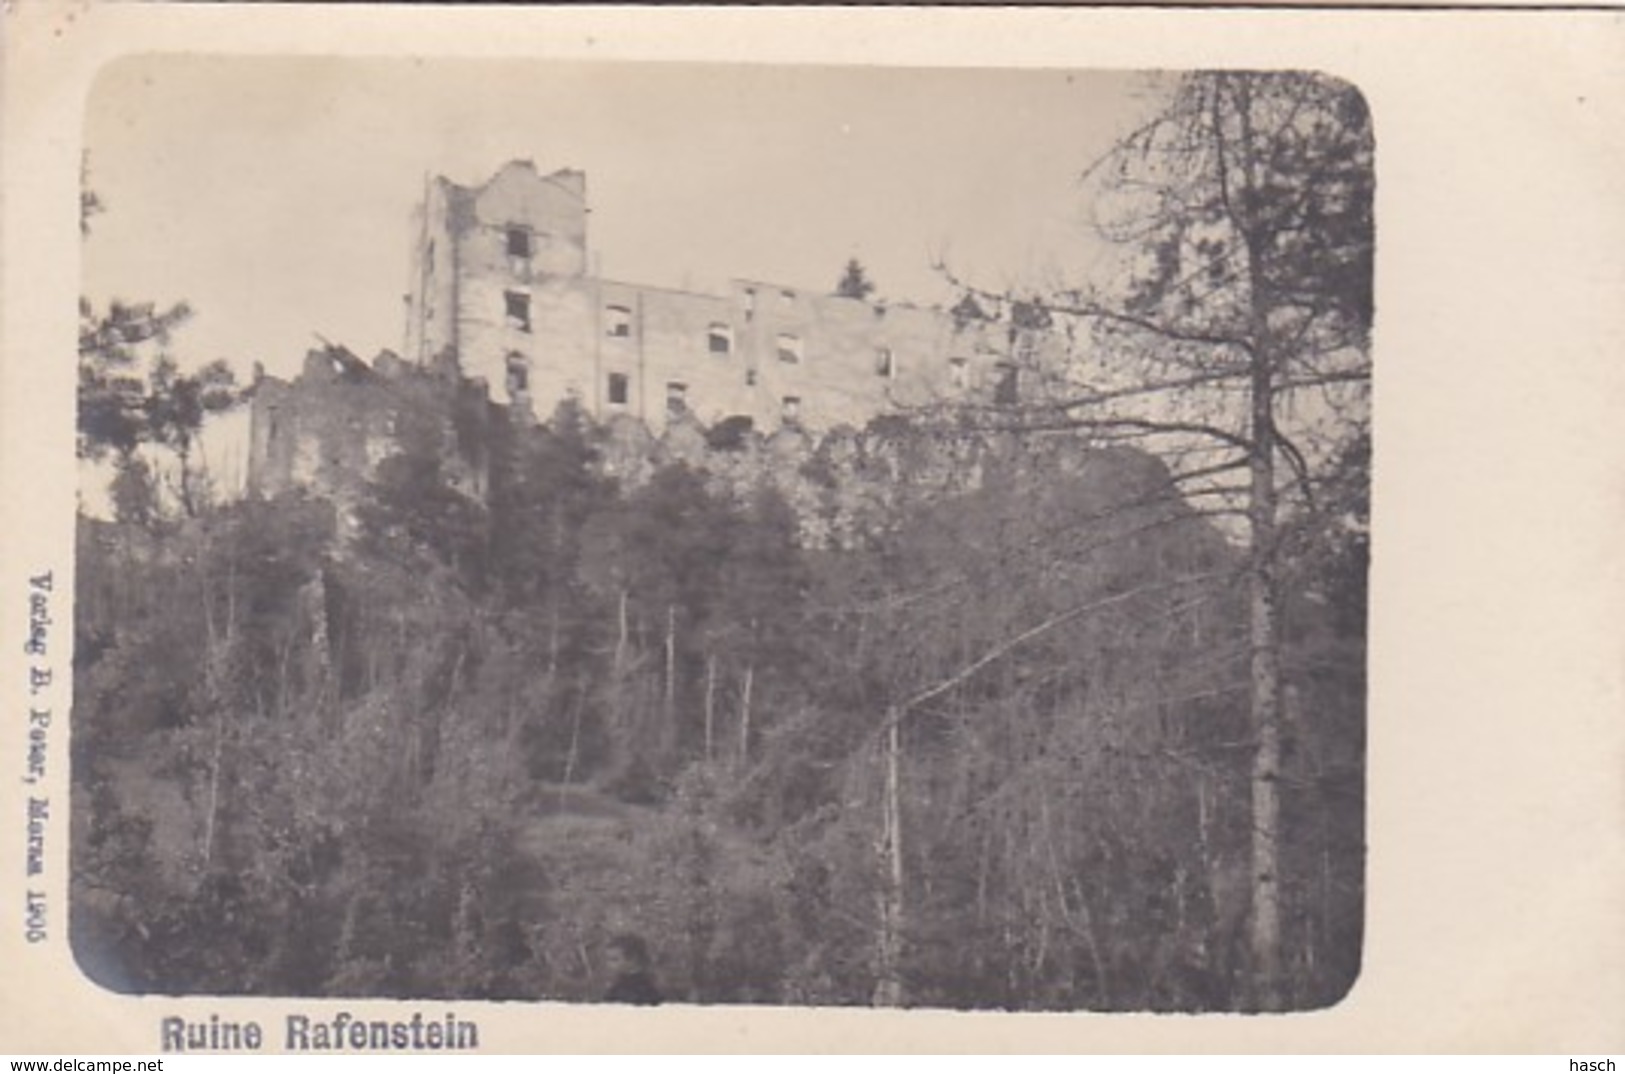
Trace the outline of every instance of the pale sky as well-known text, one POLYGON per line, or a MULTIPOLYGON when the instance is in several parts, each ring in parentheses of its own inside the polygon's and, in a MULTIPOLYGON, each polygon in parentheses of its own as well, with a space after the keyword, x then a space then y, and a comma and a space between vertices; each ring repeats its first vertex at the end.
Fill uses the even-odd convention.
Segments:
POLYGON ((570 166, 587 172, 590 247, 604 276, 631 282, 721 291, 734 276, 832 289, 848 257, 859 257, 884 298, 928 304, 952 298, 930 263, 939 254, 984 285, 1001 288, 1088 259, 1088 234, 1076 176, 1149 105, 1146 76, 1117 73, 433 60, 146 56, 109 66, 92 91, 85 120, 90 183, 106 205, 85 244, 85 291, 94 299, 188 300, 197 312, 172 345, 183 366, 224 356, 244 375, 256 359, 273 373, 292 374, 318 333, 365 356, 401 347, 410 211, 429 173, 478 184, 511 158, 531 158, 543 173, 570 166))
MULTIPOLYGON (((148 56, 127 58, 104 69, 89 97, 85 125, 89 183, 104 204, 84 245, 84 291, 94 301, 188 301, 195 313, 170 344, 183 369, 225 357, 245 383, 256 360, 275 375, 294 376, 318 334, 371 360, 381 349, 402 349, 411 212, 429 174, 477 185, 511 159, 530 158, 543 173, 570 167, 587 172, 589 255, 609 279, 722 293, 733 277, 832 290, 850 256, 863 261, 882 298, 930 305, 955 298, 932 264, 940 256, 960 275, 993 290, 1084 274, 1096 254, 1078 184, 1079 173, 1155 103, 1154 79, 1142 73, 486 60, 148 56)), ((229 490, 243 482, 247 422, 241 410, 205 429, 204 460, 214 478, 229 490)), ((100 479, 87 479, 88 509, 98 510, 100 479)))

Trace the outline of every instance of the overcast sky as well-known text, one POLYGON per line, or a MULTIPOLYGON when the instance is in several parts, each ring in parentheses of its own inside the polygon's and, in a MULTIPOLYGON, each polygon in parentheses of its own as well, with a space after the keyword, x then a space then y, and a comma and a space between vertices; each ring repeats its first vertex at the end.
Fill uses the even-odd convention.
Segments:
POLYGON ((590 247, 604 276, 632 282, 720 291, 733 276, 832 289, 848 256, 860 258, 886 298, 930 304, 948 296, 930 261, 941 253, 961 272, 998 288, 1088 260, 1087 230, 1075 179, 1150 103, 1146 77, 1117 73, 487 61, 145 57, 109 66, 91 93, 85 122, 90 184, 106 205, 85 245, 85 291, 94 299, 188 300, 198 313, 173 344, 184 366, 223 356, 244 373, 256 359, 272 372, 293 373, 318 333, 365 355, 401 346, 410 212, 429 173, 478 184, 509 159, 530 158, 543 173, 568 166, 587 172, 590 247))

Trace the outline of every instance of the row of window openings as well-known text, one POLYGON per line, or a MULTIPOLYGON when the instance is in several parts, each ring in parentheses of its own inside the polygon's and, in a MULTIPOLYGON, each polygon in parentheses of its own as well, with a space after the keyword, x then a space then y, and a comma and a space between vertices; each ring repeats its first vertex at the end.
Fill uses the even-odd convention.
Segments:
MULTIPOLYGON (((668 382, 666 386, 666 409, 669 414, 677 415, 687 412, 687 384, 683 382, 668 382)), ((610 373, 608 377, 607 390, 608 402, 612 405, 626 405, 629 400, 629 376, 621 373, 610 373)), ((784 419, 793 421, 799 419, 801 400, 796 396, 784 396, 781 402, 784 419)))
MULTIPOLYGON (((630 338, 632 334, 632 313, 629 307, 610 305, 605 308, 605 333, 612 338, 630 338)), ((733 347, 732 327, 720 322, 713 322, 707 328, 707 348, 710 354, 723 355, 731 354, 733 347)), ((780 334, 780 352, 786 350, 786 340, 791 341, 789 349, 794 352, 799 360, 799 341, 789 334, 780 334)))
MULTIPOLYGON (((506 321, 510 327, 527 333, 531 331, 530 296, 521 292, 507 291, 505 295, 506 321)), ((804 356, 803 340, 791 333, 778 333, 775 343, 778 360, 788 364, 800 364, 804 356)), ((631 312, 627 307, 609 306, 607 321, 607 334, 612 337, 628 337, 631 333, 631 312)), ((714 354, 730 354, 732 349, 732 331, 726 324, 714 323, 708 328, 708 351, 714 354)), ((891 379, 895 374, 895 357, 890 347, 878 347, 875 353, 874 371, 879 376, 891 379)), ((950 362, 950 383, 958 389, 968 386, 968 371, 965 359, 957 358, 950 362)))
MULTIPOLYGON (((528 262, 533 255, 532 233, 528 228, 511 226, 505 230, 507 255, 513 262, 528 262)), ((625 317, 625 321, 619 324, 612 324, 610 334, 618 336, 629 335, 630 312, 622 307, 610 307, 611 311, 625 317)), ((743 291, 744 307, 747 318, 755 313, 757 293, 754 288, 748 288, 743 291)), ((786 307, 793 306, 796 300, 796 292, 786 289, 779 292, 780 303, 786 307)), ((430 248, 432 260, 432 242, 430 248)))
MULTIPOLYGON (((508 292, 508 315, 510 324, 524 331, 530 331, 528 295, 508 292)), ((995 402, 1014 402, 1016 393, 1016 366, 1002 364, 995 387, 995 402)), ((777 353, 781 361, 790 364, 800 364, 803 355, 801 339, 789 334, 780 334, 777 340, 777 353)), ((952 388, 961 390, 969 388, 969 366, 966 358, 958 357, 949 360, 949 383, 952 388)), ((876 349, 874 369, 878 376, 891 379, 895 374, 895 357, 889 346, 876 349)), ((508 366, 508 379, 511 391, 518 383, 518 390, 524 390, 528 376, 522 356, 510 355, 508 366)), ((713 325, 710 336, 710 350, 714 353, 728 353, 732 339, 726 327, 713 325)), ((755 370, 746 370, 746 385, 754 386, 757 378, 755 370)))
MULTIPOLYGON (((529 388, 529 362, 519 353, 512 353, 508 356, 506 368, 506 385, 511 396, 527 392, 529 388)), ((608 402, 613 405, 626 405, 629 398, 629 376, 621 373, 610 373, 608 377, 608 402)))
MULTIPOLYGON (((666 411, 672 415, 679 415, 687 412, 687 384, 680 382, 668 382, 666 386, 666 411)), ((784 396, 781 400, 781 416, 784 421, 793 423, 799 420, 801 415, 801 399, 797 396, 784 396)), ((627 384, 625 376, 621 374, 610 374, 610 402, 624 404, 627 384), (616 399, 618 389, 621 398, 616 399)))
MULTIPOLYGON (((508 354, 505 365, 506 385, 510 395, 529 391, 529 360, 522 354, 516 351, 508 354)), ((627 375, 613 372, 609 377, 609 402, 623 405, 627 400, 627 375)), ((756 369, 746 369, 745 385, 753 387, 759 382, 756 369)), ((889 352, 883 360, 889 368, 889 352)))
MULTIPOLYGON (((506 366, 506 382, 510 395, 526 392, 529 387, 529 362, 516 351, 508 356, 506 366)), ((1012 365, 1001 365, 994 389, 995 402, 1013 404, 1018 400, 1018 369, 1012 365)), ((629 382, 627 374, 611 373, 608 378, 608 402, 614 405, 624 405, 628 402, 629 382)), ((950 384, 957 389, 968 388, 968 362, 961 357, 950 361, 950 384)), ((667 408, 675 413, 685 407, 686 385, 672 381, 667 387, 667 408)), ((787 396, 784 400, 787 419, 799 415, 799 397, 787 396)), ((746 370, 747 386, 755 386, 757 382, 756 370, 746 370)))
MULTIPOLYGON (((606 307, 605 326, 606 335, 612 338, 629 338, 632 334, 632 311, 627 307, 613 305, 606 307)), ((530 332, 529 297, 519 292, 507 292, 507 313, 510 326, 530 332)), ((788 364, 800 364, 804 357, 804 342, 793 333, 780 333, 776 336, 775 347, 778 359, 788 364)), ((733 339, 731 326, 714 321, 707 329, 707 348, 710 354, 725 355, 732 353, 733 339)), ((876 350, 875 370, 878 376, 891 378, 895 371, 895 359, 890 347, 881 347, 876 350)))
MULTIPOLYGON (((995 402, 1015 402, 1017 391, 1017 367, 1010 365, 1001 365, 995 387, 995 402)), ((509 356, 507 364, 507 380, 510 392, 528 390, 528 361, 516 352, 509 356)), ((950 361, 950 385, 961 389, 969 387, 967 359, 957 358, 950 361)), ((610 374, 609 393, 611 403, 625 404, 627 395, 627 378, 625 374, 610 374)), ((746 386, 756 386, 759 380, 755 369, 746 370, 746 386)), ((882 361, 881 371, 887 376, 888 355, 882 361)))
MULTIPOLYGON (((630 338, 632 334, 632 314, 630 308, 611 304, 605 308, 605 333, 610 338, 630 338)), ((732 330, 726 323, 714 322, 709 325, 707 332, 707 348, 710 353, 724 355, 732 353, 732 330)))
MULTIPOLYGON (((516 267, 521 263, 528 263, 533 255, 532 233, 528 229, 520 227, 508 227, 506 231, 506 254, 516 267)), ((630 310, 625 307, 611 306, 609 310, 610 320, 608 335, 622 337, 630 335, 630 310)), ((746 288, 743 293, 744 311, 748 320, 754 315, 757 307, 757 291, 753 288, 746 288)), ((797 297, 794 291, 786 289, 779 292, 781 305, 792 308, 797 297)), ((726 340, 719 349, 714 335, 711 348, 714 353, 727 353, 726 340)), ((430 243, 430 257, 432 263, 434 246, 430 243)))
MULTIPOLYGON (((508 291, 504 293, 506 323, 510 328, 528 333, 532 330, 530 296, 524 292, 508 291)), ((778 359, 788 364, 800 364, 804 357, 804 347, 801 338, 791 333, 778 333, 774 344, 778 359)), ((606 312, 606 335, 615 338, 628 338, 631 334, 631 310, 625 307, 609 306, 606 312)), ((707 328, 708 351, 713 354, 726 355, 732 352, 732 329, 725 324, 713 323, 707 328)), ((879 376, 890 378, 895 374, 895 359, 890 347, 881 347, 876 350, 875 371, 879 376)))
MULTIPOLYGON (((508 390, 512 396, 526 392, 529 385, 529 365, 522 355, 515 353, 508 356, 506 369, 508 390)), ((622 373, 608 374, 607 389, 608 402, 612 405, 623 406, 629 402, 629 376, 622 373)), ((687 384, 680 382, 669 382, 666 387, 666 409, 671 414, 685 413, 687 407, 687 384)), ((800 398, 787 395, 782 401, 784 419, 791 421, 798 419, 800 411, 800 398)))
MULTIPOLYGON (((743 301, 744 311, 747 319, 751 318, 757 310, 757 291, 753 288, 746 288, 743 292, 743 301)), ((796 300, 796 295, 794 291, 786 289, 779 292, 780 304, 786 307, 793 306, 796 300)))
MULTIPOLYGON (((506 231, 506 251, 512 263, 528 262, 533 255, 532 233, 524 227, 508 227, 506 231)), ((608 311, 608 335, 615 337, 626 337, 631 335, 631 311, 627 307, 609 306, 608 311)), ((726 327, 722 325, 723 335, 718 333, 717 326, 713 326, 710 341, 711 353, 728 353, 731 343, 726 327)), ((523 322, 524 330, 528 331, 528 310, 516 317, 513 307, 516 299, 528 306, 528 296, 519 293, 509 292, 509 317, 523 322)), ((756 311, 757 291, 748 287, 743 293, 745 315, 749 320, 756 311)), ((787 307, 794 306, 796 299, 795 291, 786 289, 779 292, 780 302, 787 307)), ((434 246, 431 241, 429 256, 432 264, 434 246)))

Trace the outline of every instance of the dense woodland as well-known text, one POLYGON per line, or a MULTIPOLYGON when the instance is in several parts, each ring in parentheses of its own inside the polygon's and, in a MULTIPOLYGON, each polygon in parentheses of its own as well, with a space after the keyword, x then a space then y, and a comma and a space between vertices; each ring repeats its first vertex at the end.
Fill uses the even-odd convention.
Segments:
MULTIPOLYGON (((592 1000, 604 996, 609 938, 630 932, 647 940, 659 986, 671 1002, 1123 1010, 1294 1009, 1335 1003, 1358 975, 1363 915, 1366 529, 1369 443, 1363 409, 1284 414, 1307 391, 1362 382, 1370 314, 1369 129, 1356 94, 1316 76, 1218 75, 1189 78, 1104 173, 1113 190, 1179 189, 1182 199, 1129 200, 1139 258, 1122 291, 1050 294, 1045 315, 1085 322, 1122 374, 1049 405, 888 419, 867 431, 890 493, 838 542, 814 546, 776 483, 740 490, 680 462, 628 486, 604 476, 604 431, 568 405, 539 427, 499 425, 486 503, 456 492, 430 439, 407 436, 343 511, 317 496, 214 502, 188 470, 192 434, 233 392, 223 370, 194 382, 191 407, 165 425, 181 376, 137 378, 143 353, 182 321, 151 310, 85 311, 81 353, 81 448, 113 459, 115 521, 81 518, 77 566, 73 946, 87 973, 114 988, 157 992, 592 1000), (948 495, 908 470, 940 466, 947 443, 986 443, 979 482, 948 495), (142 452, 177 455, 180 477, 165 496, 142 452), (1174 392, 1178 407, 1132 408, 1174 392)), ((978 315, 1018 321, 1039 304, 966 289, 978 315)))

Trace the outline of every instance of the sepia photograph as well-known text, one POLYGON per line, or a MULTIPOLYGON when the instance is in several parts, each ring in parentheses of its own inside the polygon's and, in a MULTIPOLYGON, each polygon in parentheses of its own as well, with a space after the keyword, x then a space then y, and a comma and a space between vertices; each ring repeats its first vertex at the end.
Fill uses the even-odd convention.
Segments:
POLYGON ((1029 71, 149 56, 104 69, 88 99, 83 163, 73 744, 72 947, 81 970, 105 988, 132 993, 1087 1011, 1292 1011, 1335 1005, 1358 977, 1362 955, 1374 136, 1360 88, 1311 71, 1029 71))
POLYGON ((1153 1056, 1618 1052, 1625 987, 1625 679, 1617 431, 1625 396, 1625 221, 1616 192, 1625 123, 1617 17, 1584 12, 1079 8, 93 3, 21 0, 0 10, 0 397, 2 816, 0 1051, 61 1066, 77 1055, 350 1055, 1026 1053, 1153 1056))

